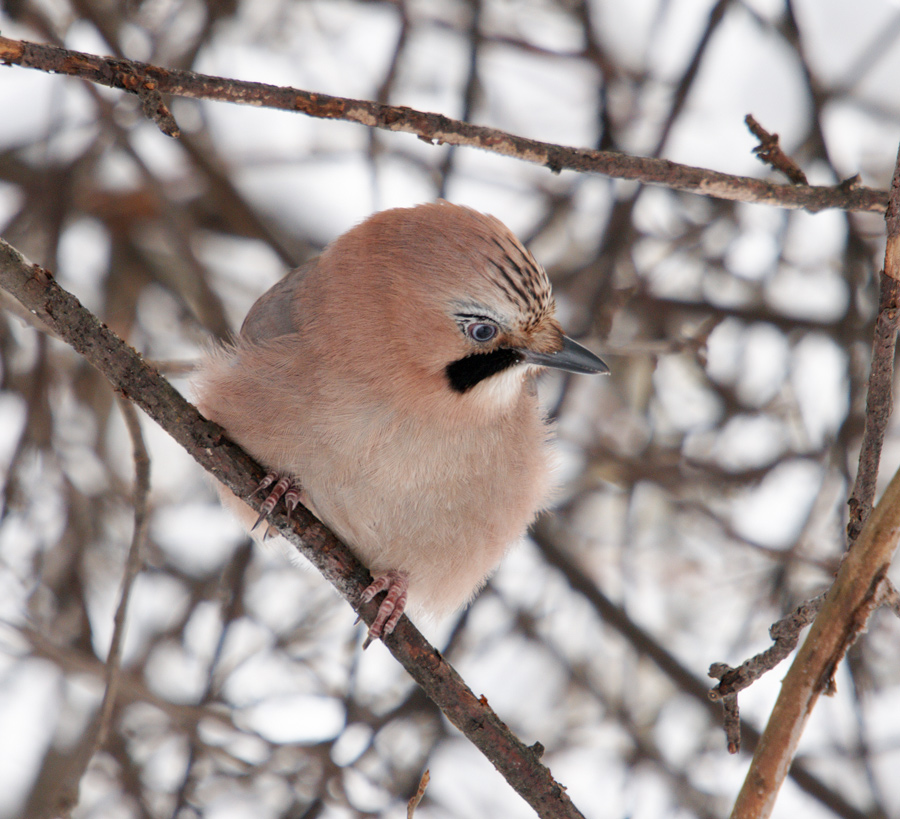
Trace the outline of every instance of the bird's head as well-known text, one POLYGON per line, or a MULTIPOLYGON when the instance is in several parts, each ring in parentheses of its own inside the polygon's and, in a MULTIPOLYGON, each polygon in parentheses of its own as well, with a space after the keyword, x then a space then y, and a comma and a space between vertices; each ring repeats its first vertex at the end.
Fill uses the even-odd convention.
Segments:
POLYGON ((520 393, 524 378, 536 367, 547 367, 579 373, 607 373, 607 365, 590 351, 565 336, 555 316, 555 304, 546 272, 501 221, 463 206, 440 202, 378 213, 344 237, 354 237, 356 258, 365 258, 365 273, 355 291, 358 314, 367 313, 384 327, 391 367, 399 382, 408 378, 426 392, 450 394, 459 400, 504 408, 520 393))

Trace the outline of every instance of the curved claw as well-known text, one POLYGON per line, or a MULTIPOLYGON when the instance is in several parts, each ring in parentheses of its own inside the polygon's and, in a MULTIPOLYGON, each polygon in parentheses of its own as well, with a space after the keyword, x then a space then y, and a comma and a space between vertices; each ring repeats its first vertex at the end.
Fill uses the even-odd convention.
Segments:
POLYGON ((300 500, 301 488, 290 477, 284 476, 279 478, 278 473, 270 472, 265 477, 251 496, 268 488, 277 478, 277 482, 266 497, 261 506, 259 515, 250 531, 254 531, 273 510, 280 499, 284 496, 288 518, 300 500))
POLYGON ((300 502, 302 493, 302 489, 299 483, 292 483, 284 496, 285 505, 287 512, 287 517, 290 519, 294 511, 300 502))
POLYGON ((376 578, 363 592, 361 596, 361 602, 369 602, 382 591, 387 592, 380 605, 375 619, 369 629, 368 634, 363 644, 364 650, 375 640, 392 633, 404 611, 406 605, 409 582, 408 576, 404 571, 391 570, 376 578))

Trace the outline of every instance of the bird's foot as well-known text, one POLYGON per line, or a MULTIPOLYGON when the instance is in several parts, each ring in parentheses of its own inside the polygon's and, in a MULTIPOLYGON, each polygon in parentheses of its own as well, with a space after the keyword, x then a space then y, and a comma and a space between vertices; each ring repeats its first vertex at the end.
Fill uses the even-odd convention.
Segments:
POLYGON ((369 602, 382 591, 386 591, 385 597, 382 601, 375 619, 369 629, 368 634, 363 644, 363 649, 367 648, 373 641, 391 633, 402 615, 406 605, 409 582, 409 577, 404 571, 391 570, 376 578, 363 592, 360 600, 365 603, 369 602))
POLYGON ((251 496, 266 490, 274 483, 273 487, 264 500, 261 507, 259 516, 251 529, 252 533, 259 525, 273 510, 280 499, 284 498, 288 519, 300 501, 302 487, 288 476, 280 476, 275 472, 269 472, 263 479, 251 496))

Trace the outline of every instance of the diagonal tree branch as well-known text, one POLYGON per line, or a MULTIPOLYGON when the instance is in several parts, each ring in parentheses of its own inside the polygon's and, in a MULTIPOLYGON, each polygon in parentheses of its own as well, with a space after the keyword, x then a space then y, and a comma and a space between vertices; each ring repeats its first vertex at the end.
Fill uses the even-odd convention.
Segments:
POLYGON ((759 743, 731 815, 733 819, 763 819, 770 815, 806 723, 820 695, 833 691, 833 676, 846 651, 865 628, 871 614, 881 601, 887 572, 900 535, 900 472, 898 472, 866 522, 854 547, 847 553, 834 584, 782 684, 782 688, 759 743))
MULTIPOLYGON (((265 473, 260 466, 224 435, 222 429, 205 418, 131 348, 55 282, 50 272, 27 261, 21 253, 0 239, 0 285, 105 376, 116 391, 138 405, 194 457, 198 463, 239 496, 258 508, 258 499, 249 497, 265 473)), ((539 759, 539 752, 521 742, 498 717, 483 697, 477 697, 453 669, 405 616, 385 642, 389 650, 454 725, 490 760, 502 775, 542 818, 550 819, 574 819, 582 815, 539 759)), ((379 600, 360 605, 359 597, 372 578, 365 568, 335 536, 303 507, 297 507, 291 520, 278 513, 269 516, 270 523, 317 567, 368 624, 375 618, 379 600)))
POLYGON ((884 212, 887 206, 887 192, 848 183, 835 186, 781 185, 754 178, 721 173, 656 158, 631 156, 623 153, 567 147, 516 136, 500 130, 454 120, 443 115, 367 101, 325 95, 294 88, 208 76, 185 70, 167 69, 135 61, 98 56, 57 47, 0 37, 0 62, 78 77, 96 83, 139 95, 145 113, 168 135, 177 136, 177 128, 161 98, 161 94, 236 103, 297 112, 318 118, 345 120, 384 130, 412 133, 427 142, 472 147, 542 165, 554 172, 569 170, 592 173, 724 199, 816 211, 829 208, 857 211, 884 212))

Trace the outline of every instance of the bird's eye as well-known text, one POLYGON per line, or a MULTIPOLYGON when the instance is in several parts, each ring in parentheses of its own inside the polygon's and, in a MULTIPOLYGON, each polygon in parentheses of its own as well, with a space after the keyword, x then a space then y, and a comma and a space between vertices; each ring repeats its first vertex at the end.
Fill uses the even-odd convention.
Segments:
POLYGON ((487 323, 472 323, 467 326, 466 331, 468 336, 474 340, 481 343, 487 342, 491 340, 496 336, 498 329, 495 325, 487 323))

